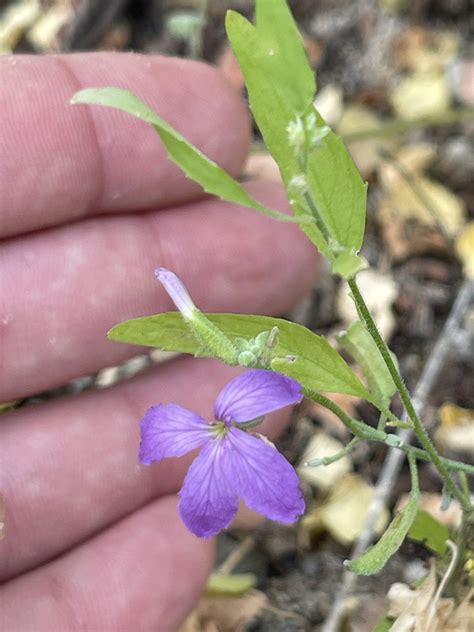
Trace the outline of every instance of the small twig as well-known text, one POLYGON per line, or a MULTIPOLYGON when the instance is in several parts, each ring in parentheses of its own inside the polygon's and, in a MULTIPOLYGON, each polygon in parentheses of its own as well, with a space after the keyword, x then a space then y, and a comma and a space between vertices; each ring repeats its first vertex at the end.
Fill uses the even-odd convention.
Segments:
POLYGON ((216 568, 215 574, 222 575, 229 575, 235 568, 253 549, 256 543, 256 538, 252 535, 250 535, 245 538, 237 545, 223 562, 216 568))
MULTIPOLYGON (((414 392, 413 403, 416 409, 421 412, 425 406, 429 395, 447 359, 452 348, 452 342, 459 328, 466 311, 472 300, 474 293, 474 280, 465 279, 438 340, 431 352, 414 392)), ((354 559, 363 553, 371 543, 374 533, 374 527, 387 500, 394 482, 403 463, 404 453, 397 449, 390 449, 386 458, 375 489, 374 497, 368 510, 365 526, 352 552, 351 558, 354 559)), ((339 594, 323 627, 321 632, 338 632, 346 610, 346 603, 356 584, 358 576, 346 570, 343 575, 343 581, 339 594)), ((409 442, 413 434, 411 430, 402 430, 397 433, 403 443, 409 442)))
POLYGON ((429 607, 429 611, 426 624, 426 629, 431 631, 433 621, 436 615, 437 605, 442 595, 444 590, 452 575, 457 565, 459 557, 459 549, 449 538, 446 542, 447 546, 450 548, 452 555, 449 565, 439 585, 435 595, 429 607))
POLYGON ((455 124, 474 117, 474 107, 466 107, 464 108, 453 109, 443 113, 432 116, 413 119, 408 121, 398 120, 388 121, 377 128, 373 128, 351 132, 343 135, 343 139, 347 143, 394 135, 398 135, 414 129, 421 129, 427 127, 435 127, 455 124))

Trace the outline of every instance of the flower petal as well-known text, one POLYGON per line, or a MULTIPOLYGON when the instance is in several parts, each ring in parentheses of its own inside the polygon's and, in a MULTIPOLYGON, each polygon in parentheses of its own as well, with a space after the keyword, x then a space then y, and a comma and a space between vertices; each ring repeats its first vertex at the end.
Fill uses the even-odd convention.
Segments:
POLYGON ((196 312, 196 308, 186 288, 180 279, 172 272, 165 268, 161 267, 155 270, 155 277, 159 280, 177 308, 185 319, 192 319, 196 312))
POLYGON ((261 369, 254 369, 245 372, 230 381, 219 394, 215 403, 214 411, 216 419, 223 421, 245 422, 256 418, 288 405, 300 402, 303 397, 300 384, 291 378, 281 374, 261 369))
POLYGON ((229 445, 226 436, 212 440, 205 445, 189 469, 180 492, 180 502, 179 509, 182 520, 190 531, 198 536, 207 538, 213 536, 230 524, 236 514, 238 506, 238 497, 233 486, 232 472, 227 456, 229 445))
POLYGON ((141 434, 141 440, 139 458, 142 464, 148 465, 155 461, 159 461, 166 457, 176 457, 181 456, 211 439, 210 424, 197 414, 185 408, 175 404, 160 404, 148 409, 140 424, 141 434))
POLYGON ((305 505, 298 477, 293 467, 277 450, 268 440, 233 427, 228 430, 225 440, 227 445, 226 454, 227 467, 230 469, 237 493, 245 502, 249 508, 259 512, 271 519, 286 523, 295 522, 304 511, 305 505))

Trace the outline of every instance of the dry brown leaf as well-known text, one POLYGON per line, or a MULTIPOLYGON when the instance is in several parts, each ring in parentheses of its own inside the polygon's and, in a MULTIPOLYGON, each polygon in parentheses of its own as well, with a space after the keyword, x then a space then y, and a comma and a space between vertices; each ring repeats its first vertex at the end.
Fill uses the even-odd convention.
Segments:
POLYGON ((466 211, 462 199, 439 183, 422 176, 412 174, 412 178, 417 190, 413 189, 413 185, 401 176, 392 182, 381 202, 378 211, 379 218, 384 222, 389 221, 391 217, 415 220, 427 226, 435 227, 440 223, 446 233, 453 237, 463 225, 466 211))
POLYGON ((459 35, 452 31, 437 31, 419 26, 413 26, 402 32, 395 42, 394 47, 394 61, 399 67, 414 71, 425 72, 433 70, 441 70, 447 67, 457 55, 459 47, 459 35))
POLYGON ((414 221, 407 221, 403 218, 398 217, 391 213, 381 212, 377 218, 380 225, 383 240, 391 257, 395 262, 402 261, 414 255, 446 255, 449 251, 449 241, 438 231, 414 221))
MULTIPOLYGON (((357 277, 360 289, 367 303, 384 338, 389 340, 395 328, 396 322, 391 308, 398 294, 398 289, 397 285, 393 279, 388 273, 384 274, 371 269, 360 272, 357 277)), ((347 327, 358 318, 356 307, 347 290, 345 285, 341 285, 337 298, 337 306, 338 314, 345 327, 347 327)))
MULTIPOLYGON (((348 148, 354 161, 364 177, 370 176, 380 161, 380 151, 387 151, 394 152, 397 146, 397 140, 390 137, 380 137, 364 140, 348 142, 348 148)), ((344 110, 336 130, 343 136, 347 134, 370 130, 378 130, 383 124, 379 116, 368 107, 360 105, 350 105, 344 110)))
POLYGON ((443 598, 438 598, 436 593, 437 583, 435 567, 433 563, 429 573, 423 584, 415 591, 405 584, 399 583, 393 584, 388 593, 390 604, 388 616, 395 619, 390 632, 469 632, 472 612, 471 605, 472 591, 457 607, 453 599, 443 598))
POLYGON ((462 262, 465 273, 467 277, 474 278, 474 220, 466 224, 466 225, 457 237, 455 243, 455 248, 458 255, 462 262))
POLYGON ((316 467, 308 466, 304 464, 312 459, 328 457, 340 452, 344 446, 340 441, 323 432, 316 432, 310 439, 302 456, 297 471, 301 478, 323 492, 327 492, 332 489, 338 480, 343 476, 352 470, 352 463, 350 457, 347 455, 335 462, 326 466, 322 465, 316 467))
POLYGON ((446 401, 439 409, 440 424, 434 434, 434 438, 435 442, 441 449, 470 454, 474 457, 474 410, 462 408, 446 401))
MULTIPOLYGON (((248 623, 257 615, 268 606, 268 600, 265 594, 257 590, 252 590, 240 597, 202 597, 196 609, 197 616, 202 632, 207 632, 205 625, 214 624, 216 632, 244 632, 248 623)), ((188 632, 195 632, 192 629, 188 632)))
MULTIPOLYGON (((420 142, 403 146, 398 150, 395 156, 396 163, 412 175, 417 174, 421 175, 424 170, 429 167, 436 157, 437 153, 437 149, 434 144, 425 142, 420 142)), ((390 161, 385 161, 380 164, 378 173, 381 184, 386 188, 390 188, 397 185, 399 181, 402 177, 399 170, 390 161)))
POLYGON ((405 78, 390 92, 389 97, 392 107, 397 116, 403 120, 411 120, 424 117, 433 116, 446 112, 449 108, 451 100, 451 94, 447 78, 444 73, 431 72, 429 73, 415 73, 405 78))
MULTIPOLYGON (((370 485, 361 477, 357 474, 348 473, 338 480, 325 502, 318 505, 302 519, 302 528, 311 531, 326 530, 338 541, 345 545, 350 545, 358 538, 364 527, 366 521, 368 508, 373 498, 375 491, 374 487, 370 485)), ((389 515, 388 509, 384 508, 374 530, 376 534, 380 534, 388 523, 389 515)))

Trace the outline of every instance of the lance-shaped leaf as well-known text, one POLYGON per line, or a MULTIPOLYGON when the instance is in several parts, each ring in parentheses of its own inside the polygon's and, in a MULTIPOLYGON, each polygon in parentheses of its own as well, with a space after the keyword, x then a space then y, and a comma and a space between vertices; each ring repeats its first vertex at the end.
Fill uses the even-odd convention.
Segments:
POLYGON ((174 162, 192 179, 200 184, 206 192, 217 196, 226 201, 242 205, 256 210, 275 219, 288 222, 296 222, 305 221, 305 217, 296 218, 266 207, 248 194, 241 184, 194 146, 130 91, 111 87, 103 88, 87 88, 76 93, 70 101, 74 104, 84 104, 106 106, 120 110, 138 118, 152 125, 160 137, 167 150, 169 158, 174 162))
POLYGON ((379 541, 362 555, 356 559, 346 562, 345 565, 348 569, 358 574, 365 575, 372 575, 378 573, 385 565, 391 556, 399 549, 415 519, 418 509, 420 493, 419 488, 416 461, 410 459, 410 468, 412 480, 412 489, 409 501, 401 511, 396 515, 379 541))
POLYGON ((428 548, 442 556, 446 552, 447 548, 446 542, 450 536, 449 528, 426 511, 419 509, 414 521, 409 530, 408 534, 409 538, 422 543, 428 548))
MULTIPOLYGON (((207 318, 223 332, 231 340, 238 338, 254 338, 260 333, 278 327, 279 335, 272 362, 272 368, 297 380, 305 387, 315 390, 353 394, 372 401, 372 397, 340 355, 325 339, 302 326, 282 319, 261 316, 234 314, 206 314, 207 318)), ((112 340, 201 356, 210 358, 210 353, 202 348, 178 312, 168 312, 161 314, 121 322, 109 331, 108 336, 112 340)))
POLYGON ((372 338, 361 321, 354 321, 347 331, 342 333, 337 336, 339 342, 351 355, 363 370, 370 391, 383 406, 387 406, 391 398, 396 391, 396 386, 385 363, 382 358, 380 352, 372 338))
MULTIPOLYGON (((238 13, 229 10, 226 19, 226 31, 245 78, 251 109, 267 146, 278 164, 295 213, 306 212, 307 200, 292 189, 290 181, 301 174, 301 165, 289 140, 287 127, 299 117, 313 111, 315 81, 309 78, 313 73, 304 53, 302 43, 293 20, 284 0, 257 0, 257 22, 255 26, 238 13), (288 59, 298 65, 298 70, 290 64, 284 65, 288 59), (288 95, 289 86, 292 86, 292 96, 288 95), (291 73, 295 75, 289 83, 288 77, 291 73)), ((345 249, 358 251, 362 244, 365 221, 366 187, 341 139, 330 131, 319 146, 312 150, 307 162, 306 173, 309 193, 332 239, 345 249)), ((328 242, 316 226, 301 226, 308 236, 326 256, 333 258, 328 242)), ((322 118, 318 115, 318 126, 324 125, 322 118)))

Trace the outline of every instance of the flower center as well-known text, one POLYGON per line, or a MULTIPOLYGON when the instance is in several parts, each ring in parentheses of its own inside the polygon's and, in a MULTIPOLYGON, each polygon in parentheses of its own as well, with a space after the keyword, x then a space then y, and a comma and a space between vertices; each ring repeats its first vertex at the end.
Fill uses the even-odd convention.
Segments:
POLYGON ((228 426, 225 422, 217 421, 211 425, 211 431, 215 436, 215 438, 221 438, 225 436, 227 434, 228 430, 228 426))

